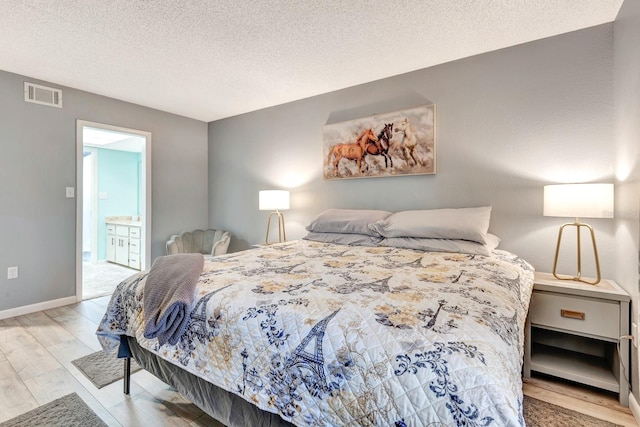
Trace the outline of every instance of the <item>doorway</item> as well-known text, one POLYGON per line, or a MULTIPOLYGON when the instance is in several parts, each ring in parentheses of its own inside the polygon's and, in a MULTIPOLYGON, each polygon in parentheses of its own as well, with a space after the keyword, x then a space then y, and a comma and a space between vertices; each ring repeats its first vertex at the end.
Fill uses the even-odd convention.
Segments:
POLYGON ((119 282, 140 270, 144 270, 150 263, 151 186, 151 165, 150 156, 151 133, 104 124, 77 120, 77 177, 76 248, 76 300, 82 300, 111 294, 119 282))

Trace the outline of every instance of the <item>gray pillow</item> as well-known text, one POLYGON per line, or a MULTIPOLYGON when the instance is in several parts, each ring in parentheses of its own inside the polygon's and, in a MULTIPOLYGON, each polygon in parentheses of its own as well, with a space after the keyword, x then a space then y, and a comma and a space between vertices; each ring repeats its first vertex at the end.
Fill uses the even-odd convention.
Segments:
POLYGON ((488 243, 486 237, 490 222, 491 206, 486 207, 405 211, 394 213, 385 219, 372 224, 371 229, 385 238, 396 237, 413 237, 439 239, 467 240, 484 244, 488 243))
POLYGON ((377 246, 382 239, 383 238, 360 234, 348 233, 332 233, 310 232, 302 239, 308 240, 329 243, 360 246, 377 246))
POLYGON ((424 251, 445 252, 474 254, 490 256, 492 251, 497 247, 501 240, 500 238, 492 234, 487 234, 487 244, 483 244, 476 242, 465 240, 443 239, 418 238, 412 237, 401 237, 385 238, 380 241, 379 246, 404 248, 424 251))
POLYGON ((316 217, 305 229, 310 232, 333 233, 340 233, 359 234, 379 237, 380 235, 373 229, 369 227, 372 223, 383 220, 391 215, 391 212, 379 210, 359 210, 337 209, 328 209, 316 217))

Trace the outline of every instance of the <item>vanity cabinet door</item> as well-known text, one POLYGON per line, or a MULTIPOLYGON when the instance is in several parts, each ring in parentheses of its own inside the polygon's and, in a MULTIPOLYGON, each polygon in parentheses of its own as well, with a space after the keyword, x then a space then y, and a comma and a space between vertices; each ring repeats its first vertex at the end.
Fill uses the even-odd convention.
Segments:
POLYGON ((129 227, 121 225, 116 225, 116 263, 124 265, 129 265, 129 227))
POLYGON ((129 237, 116 236, 116 263, 124 265, 129 265, 129 237))
POLYGON ((106 257, 107 261, 112 262, 116 262, 116 240, 117 238, 115 234, 115 226, 107 223, 107 240, 106 257))

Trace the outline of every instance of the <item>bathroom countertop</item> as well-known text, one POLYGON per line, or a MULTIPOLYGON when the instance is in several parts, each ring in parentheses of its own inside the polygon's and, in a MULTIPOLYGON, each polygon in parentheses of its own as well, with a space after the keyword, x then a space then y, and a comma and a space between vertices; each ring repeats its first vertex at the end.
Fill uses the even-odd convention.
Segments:
POLYGON ((139 217, 135 216, 113 216, 105 218, 105 223, 109 224, 129 226, 140 227, 142 226, 142 222, 140 221, 139 217))

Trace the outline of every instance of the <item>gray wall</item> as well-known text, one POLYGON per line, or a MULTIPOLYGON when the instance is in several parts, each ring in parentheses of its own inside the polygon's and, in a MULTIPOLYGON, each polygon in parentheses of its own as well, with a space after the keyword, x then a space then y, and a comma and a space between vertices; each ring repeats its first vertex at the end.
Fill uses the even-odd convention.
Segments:
MULTIPOLYGON (((264 240, 267 214, 257 210, 258 190, 274 188, 291 188, 291 210, 286 212, 287 238, 292 239, 304 236, 304 226, 317 214, 327 208, 377 208, 390 210, 493 205, 491 231, 503 238, 502 248, 518 253, 542 271, 551 271, 558 229, 565 219, 542 217, 543 184, 565 182, 614 181, 615 152, 613 147, 613 23, 484 54, 351 88, 215 122, 209 123, 209 224, 230 230, 234 235, 231 250, 239 250, 264 240), (324 181, 322 177, 322 129, 325 124, 431 103, 437 104, 437 175, 324 181)), ((589 220, 596 229, 604 277, 615 277, 614 244, 615 222, 611 220, 589 220)), ((586 262, 582 273, 593 274, 590 263, 586 262)), ((574 261, 568 263, 567 273, 575 272, 574 261)))
POLYGON ((206 227, 208 218, 207 123, 201 122, 85 92, 63 87, 63 109, 58 109, 24 102, 23 82, 28 81, 54 87, 60 86, 18 75, 0 71, 0 237, 0 311, 75 295, 76 199, 65 199, 65 186, 76 186, 76 119, 80 119, 152 132, 152 259, 164 253, 164 243, 169 235, 186 228, 206 227), (19 266, 20 278, 7 281, 6 270, 10 266, 19 266))
MULTIPOLYGON (((616 170, 617 180, 616 203, 616 262, 615 279, 633 296, 632 318, 637 324, 638 314, 638 267, 639 233, 638 214, 640 198, 640 52, 637 47, 640 36, 640 0, 625 0, 614 25, 614 77, 616 170)), ((633 360, 632 386, 636 400, 640 401, 638 366, 638 351, 633 349, 633 360)))

